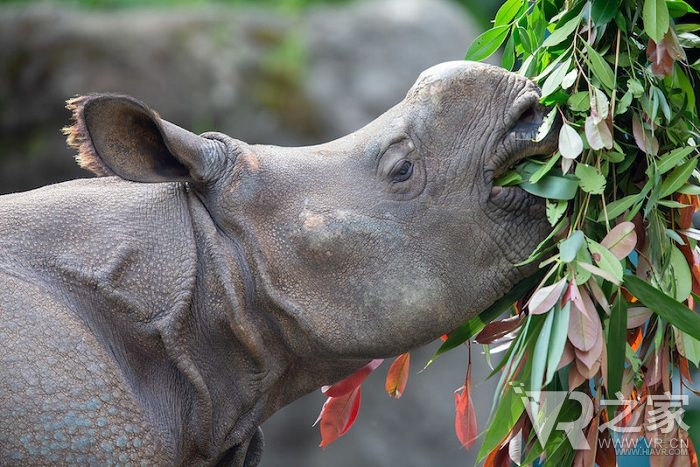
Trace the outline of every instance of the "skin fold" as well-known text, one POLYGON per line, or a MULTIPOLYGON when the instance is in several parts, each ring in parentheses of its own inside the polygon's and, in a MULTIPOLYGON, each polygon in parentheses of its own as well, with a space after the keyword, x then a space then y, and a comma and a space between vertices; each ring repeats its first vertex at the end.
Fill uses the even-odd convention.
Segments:
POLYGON ((395 356, 449 332, 493 303, 532 270, 515 268, 549 232, 542 201, 515 187, 493 187, 493 179, 521 158, 554 150, 556 130, 539 143, 531 141, 544 116, 537 87, 526 79, 492 66, 468 62, 446 62, 425 71, 400 103, 357 132, 319 146, 292 148, 247 144, 220 133, 193 134, 166 121, 142 103, 125 95, 89 95, 69 102, 76 122, 66 130, 69 143, 78 149, 78 162, 99 176, 0 197, 0 435, 0 464, 78 464, 215 465, 257 466, 263 440, 258 426, 278 409, 309 392, 343 378, 373 358, 395 356))

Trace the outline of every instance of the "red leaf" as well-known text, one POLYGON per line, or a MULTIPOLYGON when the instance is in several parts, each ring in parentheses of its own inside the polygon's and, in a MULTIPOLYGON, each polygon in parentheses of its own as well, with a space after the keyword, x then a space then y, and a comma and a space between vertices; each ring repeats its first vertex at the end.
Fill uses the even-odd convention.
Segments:
POLYGON ((658 141, 655 136, 650 133, 645 129, 639 116, 635 114, 632 119, 633 137, 638 147, 643 151, 648 154, 656 155, 658 152, 658 141))
POLYGON ((530 314, 536 315, 545 313, 555 306, 566 286, 566 277, 556 283, 539 289, 534 292, 529 302, 528 307, 530 314))
POLYGON ((410 353, 404 353, 396 358, 389 369, 386 379, 385 388, 389 396, 397 399, 400 398, 403 393, 408 380, 410 363, 410 353))
POLYGON ((361 387, 357 386, 351 392, 339 397, 329 397, 323 406, 317 422, 320 420, 320 428, 322 440, 319 447, 325 447, 347 432, 354 422, 357 416, 360 407, 361 395, 361 387))
MULTIPOLYGON (((617 465, 615 448, 610 434, 610 430, 606 428, 604 431, 599 434, 599 440, 595 458, 595 462, 601 467, 616 467, 617 465)), ((601 416, 604 418, 603 423, 607 422, 607 418, 601 412, 601 416)))
POLYGON ((684 244, 679 247, 689 265, 692 279, 692 291, 697 294, 700 293, 700 256, 695 249, 691 249, 688 240, 685 236, 681 236, 684 240, 684 244))
POLYGON ((575 355, 575 349, 567 339, 565 344, 562 356, 560 362, 558 363, 557 370, 558 370, 568 365, 574 361, 575 355))
POLYGON ((507 446, 503 446, 505 447, 498 449, 494 449, 487 457, 484 462, 484 467, 510 467, 512 464, 507 446))
POLYGON ((569 390, 572 391, 582 384, 586 379, 581 375, 577 369, 577 365, 571 365, 569 368, 568 378, 568 382, 569 390))
POLYGON ((568 289, 569 295, 569 299, 573 305, 570 309, 570 314, 568 332, 568 337, 573 346, 582 351, 588 351, 592 349, 598 339, 603 339, 603 333, 602 326, 594 305, 587 291, 576 286, 574 281, 571 281, 568 289))
POLYGON ((621 222, 612 229, 610 231, 601 242, 601 245, 609 250, 616 258, 621 260, 628 256, 635 248, 637 241, 637 237, 634 223, 630 222, 621 222))
POLYGON ((677 199, 680 203, 688 205, 687 207, 682 208, 678 209, 679 213, 679 222, 678 224, 681 229, 687 229, 692 227, 692 221, 693 215, 700 205, 700 198, 696 195, 680 194, 677 199))
POLYGON ((596 371, 592 371, 600 367, 601 357, 603 350, 604 338, 602 334, 602 327, 601 332, 595 341, 592 348, 587 351, 583 351, 574 347, 575 352, 577 359, 577 365, 582 364, 582 366, 577 366, 580 373, 588 378, 592 378, 596 371))
POLYGON ((599 418, 596 414, 591 421, 587 429, 587 442, 591 449, 584 449, 576 451, 576 454, 573 465, 576 467, 585 467, 594 466, 597 453, 598 439, 599 432, 598 430, 599 418))
POLYGON ((682 355, 678 355, 679 365, 678 364, 680 374, 688 381, 692 381, 692 377, 689 371, 689 367, 688 360, 684 357, 682 355))
POLYGON ((485 326, 477 335, 475 338, 476 342, 483 344, 490 344, 499 339, 504 337, 521 326, 524 320, 524 315, 517 315, 500 320, 493 321, 485 326))
POLYGON ((652 72, 656 75, 661 78, 672 75, 674 61, 687 59, 685 53, 681 47, 673 28, 669 28, 660 43, 656 43, 651 39, 649 39, 647 49, 647 56, 651 64, 652 72))
POLYGON ((321 390, 323 394, 329 397, 339 397, 347 394, 361 385, 364 380, 383 362, 383 359, 376 359, 371 361, 351 375, 332 385, 328 386, 323 386, 321 390))
POLYGON ((476 441, 477 433, 477 425, 476 414, 471 396, 471 360, 468 365, 466 378, 464 386, 455 391, 455 404, 456 408, 455 423, 455 428, 456 434, 461 444, 468 450, 476 441))

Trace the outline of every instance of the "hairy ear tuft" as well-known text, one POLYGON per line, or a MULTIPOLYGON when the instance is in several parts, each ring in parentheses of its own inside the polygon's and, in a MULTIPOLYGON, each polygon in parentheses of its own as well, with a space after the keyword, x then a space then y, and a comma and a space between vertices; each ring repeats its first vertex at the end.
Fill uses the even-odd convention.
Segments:
POLYGON ((76 149, 78 152, 74 158, 80 167, 94 173, 98 176, 111 176, 116 174, 102 161, 95 148, 86 123, 84 112, 86 104, 95 96, 88 95, 86 96, 77 96, 71 99, 67 100, 66 107, 72 114, 72 125, 63 128, 62 132, 66 137, 66 141, 69 147, 76 149))

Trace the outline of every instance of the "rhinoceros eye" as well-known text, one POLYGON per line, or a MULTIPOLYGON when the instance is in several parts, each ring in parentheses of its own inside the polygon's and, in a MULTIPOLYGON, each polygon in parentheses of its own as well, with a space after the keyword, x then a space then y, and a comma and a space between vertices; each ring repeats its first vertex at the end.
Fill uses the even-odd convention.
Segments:
POLYGON ((411 176, 413 172, 413 163, 407 160, 403 160, 398 162, 394 167, 391 173, 391 177, 393 182, 397 183, 402 182, 408 180, 411 176))

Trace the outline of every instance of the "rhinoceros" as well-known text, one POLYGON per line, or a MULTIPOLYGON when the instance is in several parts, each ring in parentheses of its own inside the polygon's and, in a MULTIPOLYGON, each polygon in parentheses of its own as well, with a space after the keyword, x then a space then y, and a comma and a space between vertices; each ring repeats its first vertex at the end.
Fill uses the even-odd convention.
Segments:
POLYGON ((78 163, 99 177, 75 180, 0 198, 0 464, 35 464, 258 465, 263 439, 258 426, 281 407, 319 387, 342 379, 374 358, 397 355, 447 333, 494 302, 532 269, 516 267, 549 232, 543 201, 516 187, 495 187, 493 181, 521 158, 553 151, 554 137, 532 141, 544 114, 536 84, 493 66, 461 61, 441 64, 424 71, 402 101, 359 131, 323 145, 292 148, 249 144, 213 131, 198 136, 167 121, 138 100, 123 95, 88 95, 68 101, 76 122, 67 130, 69 144, 78 149, 78 163))

